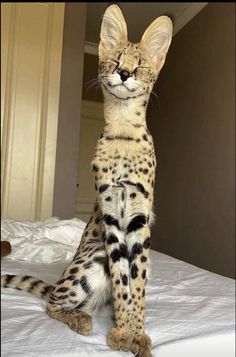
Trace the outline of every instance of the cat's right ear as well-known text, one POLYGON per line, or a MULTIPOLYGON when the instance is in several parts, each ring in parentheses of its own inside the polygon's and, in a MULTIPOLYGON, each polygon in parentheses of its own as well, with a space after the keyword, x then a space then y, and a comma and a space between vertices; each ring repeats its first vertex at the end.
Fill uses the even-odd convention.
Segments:
POLYGON ((110 5, 106 10, 102 22, 100 35, 99 52, 99 57, 102 58, 108 51, 112 50, 115 46, 124 44, 128 41, 127 34, 127 26, 124 18, 122 13, 120 9, 117 5, 110 5))

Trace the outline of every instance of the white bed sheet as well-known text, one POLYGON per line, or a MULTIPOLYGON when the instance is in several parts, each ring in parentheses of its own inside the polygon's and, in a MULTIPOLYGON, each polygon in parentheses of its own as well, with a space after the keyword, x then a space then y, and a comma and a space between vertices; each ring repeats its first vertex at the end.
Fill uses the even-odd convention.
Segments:
MULTIPOLYGON (((151 250, 151 278, 147 287, 146 317, 147 331, 153 342, 153 356, 164 357, 212 357, 235 357, 234 344, 234 325, 235 320, 234 309, 235 299, 234 280, 211 273, 166 255, 151 250)), ((41 300, 25 292, 11 289, 2 289, 2 356, 6 357, 25 356, 23 357, 60 356, 70 357, 75 356, 132 356, 130 352, 119 352, 111 351, 106 345, 106 335, 112 324, 110 307, 103 308, 94 320, 92 336, 82 336, 69 329, 66 325, 50 318, 45 314, 46 301, 41 300)), ((2 273, 31 274, 53 284, 64 269, 65 263, 43 264, 11 260, 4 257, 2 261, 2 273)))

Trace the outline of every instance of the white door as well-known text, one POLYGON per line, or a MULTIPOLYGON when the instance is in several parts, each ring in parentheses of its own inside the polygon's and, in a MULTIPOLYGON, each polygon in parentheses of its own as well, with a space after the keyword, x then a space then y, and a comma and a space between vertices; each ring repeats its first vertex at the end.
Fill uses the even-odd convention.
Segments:
POLYGON ((64 3, 28 3, 1 3, 1 103, 2 107, 1 116, 1 123, 2 135, 1 140, 2 158, 2 174, 1 178, 2 186, 2 217, 19 220, 27 220, 44 219, 52 215, 52 209, 57 131, 60 82, 64 14, 64 3))
POLYGON ((79 149, 78 181, 77 199, 76 210, 76 216, 84 221, 88 222, 92 211, 93 211, 96 195, 94 183, 93 175, 91 171, 91 161, 92 161, 97 141, 103 131, 104 126, 103 105, 104 104, 96 102, 83 100, 82 103, 82 108, 80 132, 79 149))

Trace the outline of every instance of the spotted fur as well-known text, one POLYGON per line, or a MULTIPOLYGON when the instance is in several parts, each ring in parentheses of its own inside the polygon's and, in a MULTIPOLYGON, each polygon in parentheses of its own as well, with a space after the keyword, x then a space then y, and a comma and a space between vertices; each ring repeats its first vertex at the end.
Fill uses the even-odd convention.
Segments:
POLYGON ((86 227, 79 247, 71 263, 67 266, 60 279, 55 285, 51 286, 31 277, 2 276, 2 286, 22 289, 42 297, 48 295, 47 313, 52 317, 66 323, 74 330, 82 334, 90 334, 92 326, 92 314, 110 300, 114 310, 115 327, 108 333, 107 342, 112 349, 129 350, 141 357, 151 356, 151 340, 145 333, 144 315, 145 311, 145 289, 148 273, 148 256, 150 244, 150 226, 153 220, 153 196, 156 162, 153 140, 146 124, 146 110, 151 91, 165 60, 166 53, 170 44, 172 28, 170 20, 163 16, 154 21, 145 32, 139 44, 134 44, 128 41, 126 24, 118 5, 110 5, 104 14, 101 30, 101 40, 99 46, 99 78, 104 96, 104 109, 105 125, 103 133, 98 141, 91 167, 95 180, 95 186, 97 197, 93 213, 86 227))

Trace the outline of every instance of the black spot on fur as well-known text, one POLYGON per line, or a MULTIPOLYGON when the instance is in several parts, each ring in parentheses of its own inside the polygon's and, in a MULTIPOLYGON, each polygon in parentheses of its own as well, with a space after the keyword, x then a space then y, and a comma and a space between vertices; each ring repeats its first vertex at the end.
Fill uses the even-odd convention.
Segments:
POLYGON ((74 274, 78 273, 79 270, 76 266, 74 269, 73 267, 70 271, 70 274, 74 274))
POLYGON ((95 219, 95 223, 98 224, 100 223, 101 219, 102 218, 98 217, 95 219))
POLYGON ((145 198, 148 198, 149 194, 144 188, 144 187, 141 183, 137 183, 136 186, 138 190, 139 191, 143 194, 145 198))
POLYGON ((64 279, 59 280, 57 283, 57 285, 63 284, 64 283, 66 279, 62 278, 64 279))
POLYGON ((113 234, 109 234, 109 235, 106 240, 107 244, 112 245, 110 244, 118 243, 118 238, 113 234))
POLYGON ((70 296, 75 297, 76 295, 76 293, 74 292, 70 292, 70 296))
POLYGON ((125 217, 124 216, 124 211, 125 210, 121 209, 121 218, 125 217))
POLYGON ((41 283, 41 281, 39 280, 35 280, 37 281, 32 282, 29 289, 28 288, 29 293, 31 291, 41 283))
POLYGON ((111 254, 111 258, 114 263, 120 260, 120 253, 119 249, 114 249, 111 254))
POLYGON ((105 173, 109 172, 108 171, 108 168, 104 167, 103 169, 102 167, 102 171, 105 173))
POLYGON ((147 169, 143 169, 143 173, 146 174, 148 174, 149 170, 146 168, 147 169))
POLYGON ((66 287, 62 287, 58 289, 57 290, 56 292, 60 293, 59 292, 63 293, 68 291, 70 289, 66 287))
POLYGON ((84 291, 88 294, 92 293, 91 292, 91 290, 87 281, 87 280, 86 276, 82 276, 80 280, 80 283, 84 291))
POLYGON ((127 300, 128 296, 125 292, 122 297, 123 297, 123 300, 127 300))
POLYGON ((15 277, 15 275, 8 275, 8 273, 5 277, 5 286, 7 286, 15 277))
POLYGON ((120 280, 118 278, 115 282, 116 285, 120 284, 120 280))
POLYGON ((122 275, 122 279, 123 285, 127 286, 128 284, 128 279, 127 275, 123 274, 125 275, 122 275))
POLYGON ((75 275, 71 275, 67 277, 67 280, 73 281, 73 279, 74 281, 76 276, 75 275))
POLYGON ((98 172, 99 168, 94 164, 92 167, 92 169, 94 172, 98 172))
POLYGON ((89 269, 91 267, 92 263, 92 262, 89 261, 89 262, 84 263, 83 267, 86 269, 89 269))
POLYGON ((120 257, 125 258, 127 259, 128 255, 127 247, 126 244, 122 243, 120 245, 120 257))
POLYGON ((136 115, 139 116, 141 115, 141 112, 136 112, 136 115))
POLYGON ((32 277, 28 276, 24 276, 24 278, 23 276, 21 282, 24 282, 30 279, 32 277))
POLYGON ((138 274, 138 268, 136 264, 132 264, 131 269, 131 275, 132 279, 136 279, 138 274))
POLYGON ((139 243, 135 243, 132 248, 129 258, 129 262, 131 263, 135 258, 138 255, 142 253, 142 249, 143 249, 141 244, 139 243))
POLYGON ((94 229, 92 232, 93 237, 98 237, 98 231, 94 229))
POLYGON ((112 198, 109 196, 104 199, 107 201, 112 201, 112 198))
POLYGON ((54 290, 54 287, 49 285, 47 286, 45 286, 42 291, 42 296, 46 295, 54 290))
POLYGON ((147 261, 147 257, 146 256, 142 256, 141 258, 141 262, 146 262, 147 261))
POLYGON ((127 234, 138 230, 139 229, 141 229, 146 223, 146 219, 145 215, 141 215, 143 214, 139 215, 138 215, 133 218, 128 225, 127 230, 126 229, 127 234))
POLYGON ((103 216, 103 220, 107 225, 112 226, 112 225, 116 226, 119 230, 120 229, 118 220, 112 217, 111 215, 106 214, 103 216))
POLYGON ((130 194, 130 198, 135 198, 136 197, 136 193, 135 192, 130 194))
POLYGON ((78 285, 80 281, 77 279, 75 280, 74 280, 72 284, 73 286, 78 285))
POLYGON ((145 279, 146 277, 146 270, 143 270, 142 274, 142 278, 145 279))
POLYGON ((145 141, 148 141, 147 135, 145 134, 144 133, 143 138, 145 141))
POLYGON ((150 247, 150 237, 146 238, 143 244, 143 246, 146 250, 147 249, 150 247))
POLYGON ((101 185, 99 188, 99 193, 102 193, 106 191, 109 187, 109 185, 107 184, 103 184, 105 185, 101 185))
POLYGON ((79 310, 86 305, 87 301, 87 299, 86 299, 83 301, 75 307, 75 310, 79 310))

